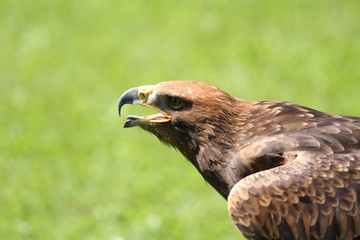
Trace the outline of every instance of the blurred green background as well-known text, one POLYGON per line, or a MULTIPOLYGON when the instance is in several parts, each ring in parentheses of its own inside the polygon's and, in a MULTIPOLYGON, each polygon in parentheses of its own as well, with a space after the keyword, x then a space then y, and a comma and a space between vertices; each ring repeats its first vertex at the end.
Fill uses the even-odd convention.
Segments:
MULTIPOLYGON (((173 79, 191 79, 209 82, 239 97, 256 100, 271 99, 291 101, 325 111, 349 115, 360 115, 360 0, 336 1, 258 1, 252 0, 230 1, 172 1, 168 0, 116 1, 75 1, 39 0, 33 1, 1 0, 0 5, 0 201, 0 239, 107 239, 112 240, 171 239, 242 239, 228 216, 226 202, 205 182, 191 165, 177 152, 160 144, 154 136, 137 129, 123 129, 124 117, 117 116, 117 101, 120 94, 130 87, 173 79)), ((143 108, 124 107, 124 115, 142 113, 143 108)))

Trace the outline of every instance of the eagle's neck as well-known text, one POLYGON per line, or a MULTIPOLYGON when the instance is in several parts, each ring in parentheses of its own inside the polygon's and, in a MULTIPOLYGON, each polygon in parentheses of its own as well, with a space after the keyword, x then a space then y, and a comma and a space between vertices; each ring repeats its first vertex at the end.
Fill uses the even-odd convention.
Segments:
POLYGON ((239 136, 244 134, 241 133, 243 127, 241 123, 224 122, 228 120, 235 119, 242 120, 243 116, 235 112, 226 112, 227 117, 216 118, 215 122, 210 119, 205 122, 199 127, 190 129, 192 131, 179 132, 175 146, 196 168, 207 182, 218 191, 218 193, 226 199, 235 183, 242 178, 237 168, 232 169, 229 165, 233 163, 229 160, 230 154, 240 141, 239 136), (230 132, 229 130, 229 126, 234 126, 230 132))

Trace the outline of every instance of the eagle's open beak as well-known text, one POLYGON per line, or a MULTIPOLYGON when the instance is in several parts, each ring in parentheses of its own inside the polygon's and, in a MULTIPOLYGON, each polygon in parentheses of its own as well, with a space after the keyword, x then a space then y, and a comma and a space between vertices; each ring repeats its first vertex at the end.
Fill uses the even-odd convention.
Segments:
POLYGON ((162 123, 169 122, 173 118, 155 106, 148 103, 149 97, 153 92, 155 86, 150 85, 144 86, 132 88, 123 93, 120 97, 118 103, 118 112, 121 116, 121 109, 123 105, 128 104, 137 104, 145 106, 154 109, 160 113, 152 115, 146 116, 127 116, 127 120, 124 125, 124 128, 137 126, 148 123, 162 123))

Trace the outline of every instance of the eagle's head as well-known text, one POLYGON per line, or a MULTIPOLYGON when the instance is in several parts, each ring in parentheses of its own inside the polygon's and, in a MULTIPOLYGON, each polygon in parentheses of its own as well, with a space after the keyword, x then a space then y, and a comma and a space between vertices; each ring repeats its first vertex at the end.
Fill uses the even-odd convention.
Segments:
MULTIPOLYGON (((131 127, 138 126, 156 135, 162 141, 180 149, 178 138, 185 135, 189 137, 202 138, 211 138, 216 131, 221 131, 226 126, 227 130, 229 125, 233 125, 233 115, 237 114, 234 107, 229 105, 237 103, 237 99, 217 88, 206 83, 189 81, 171 81, 160 83, 156 85, 151 85, 136 87, 128 90, 120 97, 118 105, 119 115, 121 112, 121 108, 126 104, 139 104, 156 110, 158 114, 146 116, 128 116, 124 127, 131 127)), ((208 141, 212 139, 199 139, 199 141, 208 141)))

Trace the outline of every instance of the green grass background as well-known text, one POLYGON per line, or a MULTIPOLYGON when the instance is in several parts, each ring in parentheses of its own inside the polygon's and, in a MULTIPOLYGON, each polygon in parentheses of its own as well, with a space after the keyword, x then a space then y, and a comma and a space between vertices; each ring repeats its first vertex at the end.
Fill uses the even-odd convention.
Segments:
MULTIPOLYGON (((149 134, 137 129, 123 129, 124 118, 117 117, 117 101, 120 94, 130 87, 173 79, 190 79, 210 82, 239 97, 250 99, 273 99, 291 101, 325 111, 349 115, 360 115, 360 0, 336 1, 258 1, 254 0, 194 1, 146 0, 137 1, 1 0, 0 5, 0 214, 0 239, 101 239, 118 240, 157 239, 242 239, 228 216, 226 202, 204 182, 197 172, 178 152, 164 146, 149 134)), ((144 109, 131 106, 124 108, 124 114, 144 114, 144 109)))

